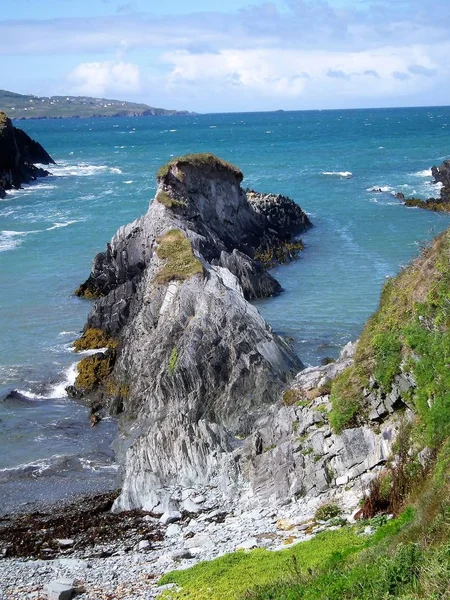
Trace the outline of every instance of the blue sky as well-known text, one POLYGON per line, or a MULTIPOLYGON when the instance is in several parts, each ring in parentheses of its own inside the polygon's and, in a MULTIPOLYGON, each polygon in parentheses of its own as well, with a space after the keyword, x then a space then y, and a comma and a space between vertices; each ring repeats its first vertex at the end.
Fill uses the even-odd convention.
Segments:
POLYGON ((1 0, 0 34, 1 88, 40 95, 81 94, 146 102, 151 105, 205 112, 256 110, 430 105, 450 104, 450 0, 278 0, 271 2, 228 0, 219 3, 205 0, 158 2, 151 0, 1 0))

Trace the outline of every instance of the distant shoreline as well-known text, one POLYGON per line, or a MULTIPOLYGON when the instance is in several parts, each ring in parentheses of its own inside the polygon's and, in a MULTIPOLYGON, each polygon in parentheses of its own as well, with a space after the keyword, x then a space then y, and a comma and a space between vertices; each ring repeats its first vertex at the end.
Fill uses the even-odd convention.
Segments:
POLYGON ((152 117, 157 118, 161 117, 184 116, 193 116, 198 114, 198 113, 186 111, 177 111, 177 112, 165 114, 123 114, 103 115, 99 114, 89 115, 47 116, 11 116, 11 121, 50 120, 57 120, 80 119, 90 119, 94 118, 98 119, 117 118, 135 118, 152 117))

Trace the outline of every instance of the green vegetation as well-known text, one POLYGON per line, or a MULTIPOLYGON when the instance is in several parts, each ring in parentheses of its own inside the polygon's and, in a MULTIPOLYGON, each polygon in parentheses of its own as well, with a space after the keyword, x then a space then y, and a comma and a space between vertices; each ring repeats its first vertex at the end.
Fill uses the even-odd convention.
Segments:
MULTIPOLYGON (((333 531, 327 531, 310 540, 278 552, 259 550, 246 553, 240 551, 209 562, 201 563, 190 569, 171 572, 160 580, 160 584, 175 583, 182 589, 163 593, 160 598, 177 600, 387 600, 395 598, 403 600, 447 600, 450 590, 450 515, 448 470, 445 482, 435 475, 431 480, 429 488, 413 508, 408 508, 396 519, 388 520, 383 516, 333 531), (362 535, 363 531, 369 524, 374 533, 368 536, 362 535)), ((450 449, 445 464, 441 468, 441 474, 449 467, 450 449)))
POLYGON ((348 555, 364 547, 366 540, 358 535, 355 528, 346 528, 324 533, 307 542, 298 544, 291 548, 277 552, 273 552, 262 549, 255 550, 249 553, 242 551, 226 555, 213 561, 201 563, 187 570, 168 573, 160 580, 159 584, 176 583, 182 587, 182 591, 165 593, 162 597, 180 600, 235 600, 247 598, 247 591, 258 585, 262 586, 282 582, 292 574, 294 565, 300 565, 306 569, 314 569, 327 562, 338 552, 348 555))
POLYGON ((74 295, 78 297, 84 298, 90 300, 95 300, 104 296, 103 292, 96 288, 89 282, 82 284, 75 290, 74 295))
POLYGON ((218 170, 231 172, 238 178, 239 182, 243 180, 243 174, 237 167, 221 159, 210 153, 198 153, 194 154, 188 154, 180 157, 174 158, 158 170, 157 175, 158 179, 164 179, 168 174, 172 166, 180 167, 187 166, 191 166, 200 168, 211 167, 218 170))
POLYGON ((334 503, 327 503, 320 506, 316 511, 314 517, 317 520, 327 521, 327 520, 335 517, 339 517, 342 513, 342 509, 338 505, 334 503))
POLYGON ((6 124, 8 120, 8 117, 6 113, 0 110, 0 126, 3 130, 3 128, 6 124))
POLYGON ((179 114, 186 114, 186 111, 178 111, 152 107, 147 105, 117 100, 79 96, 61 96, 43 97, 31 95, 24 95, 0 89, 0 109, 6 111, 13 119, 48 118, 69 118, 74 117, 87 118, 96 116, 101 117, 126 116, 157 116, 179 114))
POLYGON ((279 243, 281 244, 276 247, 266 247, 258 249, 254 256, 255 260, 260 261, 265 268, 270 268, 278 264, 282 264, 297 259, 300 252, 304 250, 304 246, 302 240, 295 240, 295 241, 279 243))
POLYGON ((111 372, 113 368, 115 360, 115 354, 100 353, 85 358, 80 361, 77 366, 78 372, 75 383, 76 387, 86 393, 91 392, 98 388, 111 372))
POLYGON ((109 376, 103 381, 103 386, 107 395, 112 398, 119 398, 126 401, 130 396, 130 388, 129 384, 125 383, 121 383, 116 380, 113 376, 109 376))
MULTIPOLYGON (((181 589, 166 591, 162 597, 175 600, 404 600, 448 600, 450 596, 450 273, 450 232, 444 232, 404 271, 385 285, 378 310, 368 322, 359 341, 354 365, 343 372, 332 384, 330 421, 336 432, 361 421, 367 408, 363 401, 372 375, 383 392, 388 393, 400 368, 414 376, 416 386, 405 392, 405 399, 415 412, 415 420, 399 418, 399 429, 391 458, 371 484, 368 496, 362 499, 359 524, 326 532, 286 550, 271 553, 265 550, 234 553, 183 571, 169 573, 162 578, 161 583, 177 582, 181 589), (392 513, 397 517, 388 521, 387 513, 392 513), (429 449, 425 455, 418 455, 425 448, 429 449), (369 535, 362 535, 369 524, 369 535)), ((317 510, 315 520, 330 520, 338 526, 343 525, 338 506, 328 503, 317 510)), ((290 406, 304 400, 304 393, 288 389, 283 396, 283 402, 290 406)), ((312 453, 311 448, 305 447, 302 453, 312 453)))
MULTIPOLYGON (((294 388, 290 388, 283 393, 282 398, 282 402, 285 406, 300 405, 297 403, 306 401, 302 392, 302 391, 294 388)), ((309 404, 309 402, 306 403, 309 404)))
POLYGON ((156 197, 156 200, 168 208, 172 209, 175 208, 182 207, 186 204, 183 201, 177 200, 171 197, 167 192, 163 191, 159 191, 156 197))
POLYGON ((178 352, 176 348, 174 347, 171 352, 168 363, 168 368, 170 376, 174 373, 178 359, 178 352))
POLYGON ((449 327, 450 323, 450 234, 446 232, 437 237, 429 248, 425 249, 422 256, 384 286, 378 311, 369 320, 362 334, 356 350, 355 363, 336 378, 332 385, 331 396, 332 407, 330 422, 335 431, 339 432, 346 427, 355 425, 364 413, 366 407, 363 400, 364 390, 369 385, 369 376, 374 375, 385 394, 389 392, 395 376, 400 370, 400 366, 403 361, 417 381, 417 388, 411 400, 418 412, 422 425, 429 433, 426 443, 439 444, 448 434, 450 424, 449 391, 450 380, 448 370, 450 351, 449 327))
POLYGON ((80 338, 75 341, 73 345, 75 352, 78 352, 86 350, 106 348, 118 348, 119 340, 110 336, 102 330, 97 328, 90 328, 85 330, 80 338))
POLYGON ((200 261, 194 256, 191 244, 182 231, 173 229, 169 231, 163 236, 157 240, 158 246, 156 253, 159 258, 167 261, 154 279, 156 283, 165 283, 174 280, 185 280, 197 274, 203 274, 203 267, 200 261))

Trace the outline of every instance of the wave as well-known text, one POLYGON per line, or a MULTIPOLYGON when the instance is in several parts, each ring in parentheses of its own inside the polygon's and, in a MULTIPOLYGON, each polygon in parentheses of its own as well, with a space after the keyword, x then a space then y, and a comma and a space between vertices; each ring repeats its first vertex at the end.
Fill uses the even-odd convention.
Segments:
POLYGON ((373 186, 371 187, 366 189, 367 192, 381 192, 385 193, 392 192, 392 187, 388 186, 373 186))
POLYGON ((24 240, 27 235, 32 234, 38 233, 42 230, 22 231, 2 230, 0 233, 0 252, 11 250, 16 248, 20 246, 24 240))
POLYGON ((77 376, 77 366, 78 362, 74 362, 68 367, 64 373, 64 379, 57 383, 53 384, 49 391, 48 398, 62 398, 67 397, 66 387, 70 386, 74 384, 77 376))
POLYGON ((53 224, 54 225, 46 229, 46 231, 49 231, 67 226, 81 221, 82 220, 70 220, 66 222, 57 222, 53 224))
POLYGON ((431 168, 429 169, 420 170, 416 172, 410 174, 411 176, 420 177, 432 177, 432 175, 431 168))
POLYGON ((74 362, 65 370, 61 380, 47 386, 43 390, 42 387, 37 391, 29 388, 13 390, 10 394, 31 400, 47 400, 65 398, 67 397, 66 387, 70 386, 74 384, 77 376, 77 366, 78 362, 74 362))
POLYGON ((59 177, 76 176, 92 176, 103 173, 122 174, 122 170, 117 167, 110 167, 106 165, 94 165, 86 163, 71 164, 62 160, 59 164, 51 167, 51 175, 59 177))
POLYGON ((49 457, 40 459, 27 463, 20 464, 16 466, 0 469, 0 483, 6 483, 26 479, 35 479, 48 476, 57 475, 64 472, 73 471, 77 472, 84 471, 109 471, 116 472, 120 468, 116 463, 112 463, 110 457, 100 452, 95 458, 90 455, 84 457, 75 455, 59 454, 55 454, 49 457))
POLYGON ((337 176, 345 178, 348 178, 352 176, 352 172, 346 171, 339 172, 339 171, 325 171, 321 172, 322 175, 333 176, 337 176))

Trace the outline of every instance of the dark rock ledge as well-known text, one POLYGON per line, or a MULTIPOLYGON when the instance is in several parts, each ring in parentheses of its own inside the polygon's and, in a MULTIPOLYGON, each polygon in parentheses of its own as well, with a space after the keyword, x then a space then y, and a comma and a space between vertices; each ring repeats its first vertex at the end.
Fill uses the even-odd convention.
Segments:
POLYGON ((418 198, 406 198, 402 192, 395 195, 399 200, 403 201, 406 206, 420 208, 433 211, 446 212, 450 212, 450 160, 445 160, 439 167, 433 166, 431 169, 435 184, 441 183, 440 195, 437 199, 433 197, 425 200, 418 198))
POLYGON ((40 144, 29 137, 24 131, 13 126, 11 121, 4 112, 0 111, 0 198, 5 197, 7 189, 19 189, 23 183, 28 183, 39 177, 45 176, 49 174, 46 170, 35 166, 35 163, 46 164, 55 164, 51 157, 40 144))

